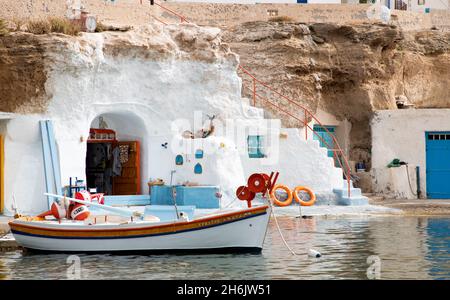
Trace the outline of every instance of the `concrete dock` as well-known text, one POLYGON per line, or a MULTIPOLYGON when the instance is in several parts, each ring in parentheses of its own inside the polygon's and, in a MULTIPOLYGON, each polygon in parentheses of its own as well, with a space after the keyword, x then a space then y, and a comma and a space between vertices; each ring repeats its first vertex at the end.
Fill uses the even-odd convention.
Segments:
POLYGON ((8 233, 9 229, 8 222, 13 219, 11 218, 13 217, 0 216, 0 252, 14 251, 19 249, 19 247, 13 237, 10 233, 8 233))

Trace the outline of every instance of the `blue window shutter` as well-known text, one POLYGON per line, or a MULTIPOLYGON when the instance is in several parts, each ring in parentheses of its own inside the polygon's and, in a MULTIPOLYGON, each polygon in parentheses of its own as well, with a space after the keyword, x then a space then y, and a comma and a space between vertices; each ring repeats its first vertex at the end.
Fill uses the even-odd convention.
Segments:
POLYGON ((197 174, 202 174, 202 167, 200 163, 197 163, 194 168, 194 173, 197 174))
POLYGON ((250 158, 262 158, 264 157, 264 153, 262 151, 262 136, 257 135, 253 136, 248 135, 248 153, 250 158))
POLYGON ((183 165, 183 162, 184 160, 182 155, 177 155, 175 159, 176 166, 177 165, 183 165))

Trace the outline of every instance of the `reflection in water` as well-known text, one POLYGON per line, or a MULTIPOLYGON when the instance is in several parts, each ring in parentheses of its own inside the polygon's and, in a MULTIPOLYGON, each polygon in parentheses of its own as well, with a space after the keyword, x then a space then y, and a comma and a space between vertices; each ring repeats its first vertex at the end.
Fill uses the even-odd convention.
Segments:
MULTIPOLYGON (((450 279, 450 219, 442 219, 407 217, 373 217, 361 219, 334 219, 318 218, 306 219, 283 217, 278 219, 286 239, 292 248, 301 255, 294 256, 285 248, 273 222, 271 222, 263 253, 258 255, 240 254, 124 256, 106 255, 81 255, 81 279, 111 279, 345 279, 367 279, 367 258, 373 254, 381 258, 381 279, 450 279), (319 259, 307 257, 308 249, 315 249, 323 254, 319 259)), ((65 279, 67 275, 67 255, 23 255, 19 251, 0 254, 0 279, 65 279)))
POLYGON ((450 261, 450 219, 429 219, 427 228, 428 242, 428 252, 426 255, 426 259, 433 262, 429 271, 429 275, 433 278, 444 279, 449 279, 450 261))

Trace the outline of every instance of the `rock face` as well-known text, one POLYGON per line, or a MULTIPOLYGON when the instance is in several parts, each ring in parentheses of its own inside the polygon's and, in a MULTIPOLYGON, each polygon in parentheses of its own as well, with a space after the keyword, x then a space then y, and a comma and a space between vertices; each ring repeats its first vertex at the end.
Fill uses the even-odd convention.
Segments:
POLYGON ((5 211, 10 214, 11 201, 14 197, 22 214, 36 214, 48 209, 44 196, 45 182, 40 125, 40 120, 51 120, 58 151, 62 185, 67 185, 70 177, 86 178, 86 154, 90 128, 99 126, 99 116, 103 117, 109 128, 117 131, 117 140, 140 141, 140 162, 141 194, 148 194, 147 181, 151 178, 160 178, 168 183, 170 179, 170 169, 175 161, 175 154, 184 154, 201 146, 208 158, 201 161, 203 168, 202 174, 194 174, 194 160, 185 163, 177 168, 178 180, 223 186, 224 199, 234 199, 235 188, 245 181, 239 152, 228 139, 214 140, 210 144, 196 138, 197 144, 188 139, 190 145, 180 144, 179 135, 186 130, 196 132, 203 127, 208 116, 215 116, 215 134, 219 137, 228 118, 243 119, 250 118, 248 112, 255 112, 251 117, 260 117, 259 110, 244 105, 241 95, 241 82, 236 72, 238 58, 221 41, 218 29, 197 26, 192 24, 164 26, 157 24, 150 24, 128 32, 85 33, 76 37, 58 34, 36 35, 19 32, 0 38, 0 62, 1 78, 0 111, 17 113, 12 119, 0 122, 0 133, 5 139, 5 211), (228 147, 217 154, 209 153, 210 149, 218 149, 221 142, 228 147), (221 169, 215 166, 225 160, 236 163, 221 169))
POLYGON ((45 111, 52 96, 52 91, 45 87, 51 72, 66 72, 79 73, 85 69, 93 69, 103 62, 105 58, 118 60, 122 58, 138 60, 142 59, 155 62, 162 61, 170 62, 175 60, 189 62, 196 62, 208 64, 218 64, 222 63, 236 67, 238 60, 236 55, 232 53, 226 45, 222 44, 219 36, 220 30, 215 28, 201 27, 192 24, 165 26, 157 23, 139 27, 129 32, 120 32, 84 33, 80 36, 76 37, 59 34, 36 35, 23 32, 14 32, 6 36, 0 36, 0 111, 18 113, 41 113, 45 111))
MULTIPOLYGON (((232 50, 239 54, 242 66, 248 66, 257 77, 290 98, 306 106, 313 112, 319 108, 334 115, 339 119, 347 119, 352 123, 350 159, 369 162, 371 143, 369 122, 375 110, 396 108, 396 97, 401 97, 417 107, 450 107, 450 33, 432 30, 416 32, 404 32, 394 26, 374 23, 346 25, 322 23, 270 22, 248 22, 229 29, 224 33, 224 40, 229 43, 232 50)), ((267 105, 267 110, 281 117, 287 126, 302 126, 301 122, 291 122, 267 105)), ((272 95, 271 100, 294 110, 293 105, 272 95)), ((251 86, 251 82, 245 74, 241 74, 247 86, 251 86)), ((250 91, 244 89, 246 96, 251 97, 250 91)))

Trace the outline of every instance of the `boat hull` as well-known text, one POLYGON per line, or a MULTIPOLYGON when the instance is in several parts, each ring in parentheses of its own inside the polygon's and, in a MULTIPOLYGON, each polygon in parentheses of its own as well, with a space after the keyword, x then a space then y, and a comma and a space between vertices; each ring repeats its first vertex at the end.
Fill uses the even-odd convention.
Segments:
POLYGON ((269 217, 268 206, 264 206, 238 211, 232 213, 220 214, 187 222, 181 222, 151 225, 133 223, 118 225, 81 225, 76 226, 68 224, 35 224, 39 222, 29 222, 17 220, 10 223, 11 230, 18 244, 26 249, 49 252, 174 252, 243 252, 254 252, 261 251, 266 233, 269 217))

